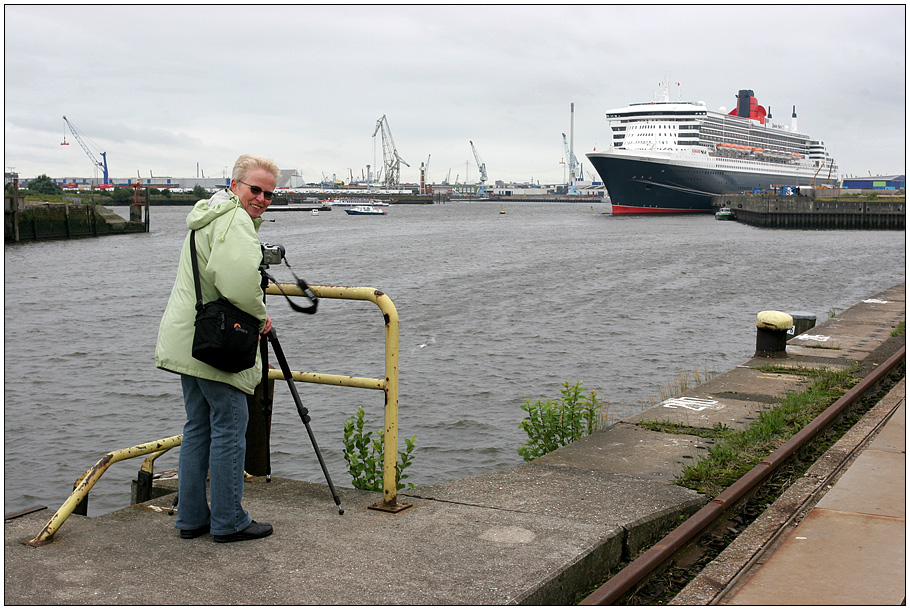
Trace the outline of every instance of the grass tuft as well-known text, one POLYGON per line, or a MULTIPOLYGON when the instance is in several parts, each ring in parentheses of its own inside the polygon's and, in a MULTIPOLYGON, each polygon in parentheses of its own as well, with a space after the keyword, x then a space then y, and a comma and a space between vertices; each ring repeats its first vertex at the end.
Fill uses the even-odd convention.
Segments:
MULTIPOLYGON (((761 412, 755 422, 745 430, 733 430, 714 427, 711 436, 721 439, 694 463, 685 467, 677 479, 676 483, 714 498, 814 419, 857 383, 855 367, 848 370, 797 371, 813 378, 812 383, 802 392, 788 393, 781 403, 761 412)), ((698 435, 707 436, 702 430, 698 435)))

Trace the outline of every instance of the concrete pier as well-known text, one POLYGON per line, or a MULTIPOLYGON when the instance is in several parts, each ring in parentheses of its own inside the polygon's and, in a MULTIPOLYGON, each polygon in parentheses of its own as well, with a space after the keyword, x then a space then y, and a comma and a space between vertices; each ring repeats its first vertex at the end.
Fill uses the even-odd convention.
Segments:
POLYGON ((905 230, 906 203, 904 197, 883 196, 875 199, 852 197, 825 198, 823 191, 810 195, 785 196, 768 194, 758 195, 720 195, 712 198, 712 207, 716 210, 725 206, 735 212, 737 221, 748 225, 769 228, 794 229, 854 229, 877 230, 905 230))
MULTIPOLYGON (((192 540, 181 539, 168 512, 174 493, 97 517, 70 517, 47 546, 36 548, 19 544, 37 535, 57 506, 5 522, 5 603, 10 604, 273 604, 290 605, 307 604, 572 604, 602 580, 610 569, 652 545, 670 528, 705 504, 705 497, 672 483, 675 476, 710 445, 700 437, 651 432, 635 422, 658 419, 707 428, 719 422, 734 428, 746 427, 766 405, 804 387, 806 378, 795 374, 763 372, 759 367, 846 367, 855 362, 868 369, 904 345, 902 337, 892 338, 891 331, 905 320, 904 283, 867 299, 786 343, 787 359, 754 358, 685 393, 532 462, 504 470, 401 492, 401 498, 414 506, 395 515, 368 509, 382 494, 339 488, 344 515, 339 515, 325 485, 282 479, 247 481, 244 504, 255 519, 272 523, 276 533, 267 539, 216 545, 209 534, 192 540)), ((903 549, 903 540, 880 538, 874 543, 903 549)))

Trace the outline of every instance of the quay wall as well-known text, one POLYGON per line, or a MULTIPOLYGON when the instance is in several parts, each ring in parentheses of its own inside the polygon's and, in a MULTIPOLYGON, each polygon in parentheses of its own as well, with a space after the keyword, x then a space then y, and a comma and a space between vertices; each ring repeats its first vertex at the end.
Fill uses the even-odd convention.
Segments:
POLYGON ((126 220, 111 210, 100 205, 69 203, 30 203, 24 206, 21 200, 19 210, 11 210, 9 204, 5 210, 4 229, 4 238, 7 243, 17 241, 39 241, 101 236, 105 235, 148 232, 148 213, 143 221, 141 217, 141 206, 130 206, 130 220, 126 220))
POLYGON ((826 199, 803 195, 786 196, 737 194, 712 197, 712 206, 715 210, 724 207, 730 208, 735 212, 737 221, 753 226, 768 228, 797 229, 851 229, 874 230, 905 230, 906 201, 904 197, 873 199, 847 198, 826 199))

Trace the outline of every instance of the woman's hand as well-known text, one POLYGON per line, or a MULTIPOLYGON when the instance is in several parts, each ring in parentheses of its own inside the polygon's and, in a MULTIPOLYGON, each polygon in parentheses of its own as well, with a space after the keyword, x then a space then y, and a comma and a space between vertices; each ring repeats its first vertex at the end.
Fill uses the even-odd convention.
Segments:
POLYGON ((261 334, 262 335, 268 334, 271 331, 272 327, 272 322, 270 316, 267 315, 267 319, 266 324, 261 334))

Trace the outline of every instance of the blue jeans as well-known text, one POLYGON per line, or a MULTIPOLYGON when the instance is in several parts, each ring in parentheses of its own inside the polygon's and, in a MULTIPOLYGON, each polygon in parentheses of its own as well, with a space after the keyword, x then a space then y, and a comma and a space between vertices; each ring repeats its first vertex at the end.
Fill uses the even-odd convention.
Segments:
POLYGON ((245 437, 248 419, 247 395, 232 385, 181 374, 187 419, 184 429, 178 464, 178 485, 179 503, 175 528, 183 530, 196 529, 209 524, 212 535, 227 535, 245 529, 252 521, 242 504, 246 442, 245 437), (211 510, 206 497, 206 480, 208 474, 211 497, 211 510))

